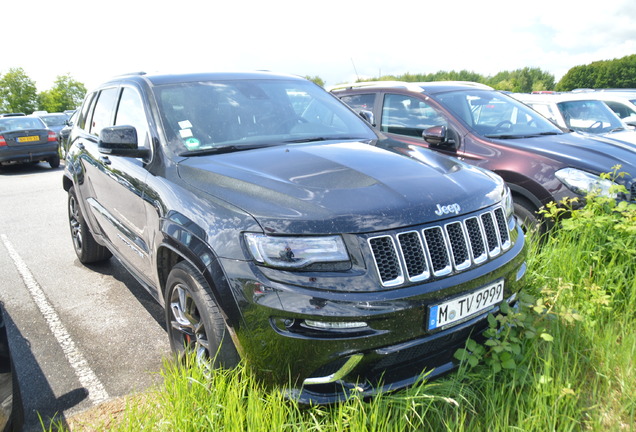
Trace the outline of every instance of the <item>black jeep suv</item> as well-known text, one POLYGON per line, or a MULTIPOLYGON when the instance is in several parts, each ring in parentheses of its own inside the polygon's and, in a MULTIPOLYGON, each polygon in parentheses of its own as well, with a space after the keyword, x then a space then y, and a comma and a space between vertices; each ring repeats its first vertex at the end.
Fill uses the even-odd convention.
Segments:
POLYGON ((453 352, 485 327, 485 316, 503 302, 514 302, 525 269, 524 237, 512 216, 511 193, 498 176, 422 148, 405 146, 377 134, 347 106, 315 84, 301 78, 263 73, 135 76, 120 76, 87 95, 72 131, 63 184, 68 193, 69 222, 74 246, 81 263, 107 260, 113 253, 165 308, 168 334, 174 351, 190 350, 219 366, 232 367, 242 358, 266 381, 291 384, 291 397, 320 403, 336 401, 353 390, 371 395, 380 389, 396 389, 414 383, 426 369, 433 377, 454 368, 453 352))

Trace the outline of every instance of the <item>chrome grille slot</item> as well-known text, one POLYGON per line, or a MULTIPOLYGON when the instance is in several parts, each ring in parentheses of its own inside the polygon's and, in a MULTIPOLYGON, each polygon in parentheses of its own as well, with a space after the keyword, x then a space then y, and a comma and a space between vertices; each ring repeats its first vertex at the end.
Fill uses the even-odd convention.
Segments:
POLYGON ((492 213, 488 212, 481 215, 480 219, 482 223, 487 242, 488 254, 492 257, 498 255, 501 251, 499 240, 499 238, 492 213))
POLYGON ((465 224, 473 257, 473 261, 477 264, 484 262, 488 257, 485 244, 484 235, 484 231, 481 226, 477 217, 473 217, 465 220, 465 224))
POLYGON ((494 209, 494 213, 497 225, 500 242, 502 249, 506 250, 510 247, 511 243, 507 227, 507 224, 503 209, 501 208, 494 209))
POLYGON ((457 270, 463 270, 467 268, 471 265, 471 258, 469 253, 463 226, 461 222, 453 222, 445 226, 446 232, 448 238, 454 266, 457 270))
POLYGON ((463 271, 495 257, 511 247, 512 243, 504 208, 498 207, 493 210, 459 220, 454 220, 443 226, 424 227, 421 231, 413 230, 377 236, 368 239, 377 272, 383 286, 390 287, 400 285, 406 281, 415 282, 426 280, 432 277, 443 277, 455 272, 463 271))
POLYGON ((421 238, 417 231, 412 231, 398 234, 398 243, 400 247, 400 251, 404 259, 406 271, 409 280, 414 281, 424 280, 430 278, 430 273, 421 238))
POLYGON ((374 261, 383 285, 386 286, 394 286, 403 283, 404 279, 394 242, 392 237, 388 236, 382 236, 369 239, 369 244, 373 253, 374 261))
POLYGON ((447 246, 441 227, 434 227, 423 230, 424 236, 428 251, 431 261, 433 274, 436 276, 443 276, 451 273, 452 269, 450 262, 447 246))

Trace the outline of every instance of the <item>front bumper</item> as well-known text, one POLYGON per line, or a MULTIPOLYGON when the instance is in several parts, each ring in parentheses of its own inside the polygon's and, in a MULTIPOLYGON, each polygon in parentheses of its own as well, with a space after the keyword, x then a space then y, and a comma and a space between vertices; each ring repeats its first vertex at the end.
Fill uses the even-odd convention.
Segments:
MULTIPOLYGON (((504 301, 514 302, 516 294, 522 287, 525 270, 525 249, 523 237, 518 227, 513 234, 514 243, 508 251, 495 259, 458 274, 425 283, 380 291, 351 292, 309 289, 312 274, 297 279, 298 285, 273 281, 267 270, 242 261, 222 261, 227 274, 242 276, 228 279, 242 312, 244 323, 236 332, 239 351, 260 377, 273 384, 291 382, 290 396, 302 402, 329 403, 345 399, 351 392, 367 396, 383 390, 394 390, 414 384, 425 374, 430 378, 446 373, 457 366, 453 357, 456 349, 464 347, 467 337, 477 338, 487 327, 486 315, 499 307, 483 312, 450 328, 428 332, 426 326, 428 305, 480 288, 500 279, 504 281, 504 301), (320 328, 308 325, 311 321, 325 323, 349 323, 354 327, 339 326, 320 328), (302 280, 309 281, 303 287, 302 280)), ((372 272, 355 274, 355 278, 372 278, 372 272)))

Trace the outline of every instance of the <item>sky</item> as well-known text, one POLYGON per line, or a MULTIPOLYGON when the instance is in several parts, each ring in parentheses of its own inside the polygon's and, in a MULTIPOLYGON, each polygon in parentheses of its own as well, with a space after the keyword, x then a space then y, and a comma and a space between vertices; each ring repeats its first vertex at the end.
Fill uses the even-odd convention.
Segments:
POLYGON ((1 7, 3 35, 7 35, 0 51, 0 75, 20 66, 36 84, 38 92, 50 89, 58 76, 69 74, 89 90, 115 75, 139 71, 164 73, 268 70, 305 76, 319 76, 328 86, 381 75, 466 70, 489 76, 526 67, 539 68, 554 75, 557 82, 571 67, 636 54, 636 0, 539 0, 520 2, 509 0, 444 0, 376 0, 354 1, 246 0, 221 3, 213 0, 67 0, 61 1, 33 0, 29 1, 4 1, 1 7))

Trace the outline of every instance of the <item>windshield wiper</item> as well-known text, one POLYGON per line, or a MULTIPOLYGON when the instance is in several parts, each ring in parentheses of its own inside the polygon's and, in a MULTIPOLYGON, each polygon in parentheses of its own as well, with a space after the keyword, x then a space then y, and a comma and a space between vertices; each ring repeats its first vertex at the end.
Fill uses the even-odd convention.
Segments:
POLYGON ((489 138, 504 139, 514 139, 529 138, 541 136, 555 135, 559 135, 559 132, 549 131, 551 132, 545 132, 530 134, 519 134, 515 135, 509 134, 496 135, 490 134, 485 136, 489 138))
POLYGON ((619 127, 615 128, 609 131, 609 133, 621 131, 623 131, 626 129, 623 127, 619 127))
POLYGON ((178 155, 182 157, 196 156, 200 156, 216 154, 220 154, 253 149, 272 146, 280 144, 276 143, 274 144, 263 144, 241 145, 229 145, 206 148, 184 151, 178 155))
POLYGON ((317 142, 331 140, 366 140, 366 138, 355 137, 345 136, 339 136, 333 137, 329 136, 327 137, 319 136, 317 137, 313 137, 293 139, 289 140, 283 141, 283 143, 298 143, 317 142))

